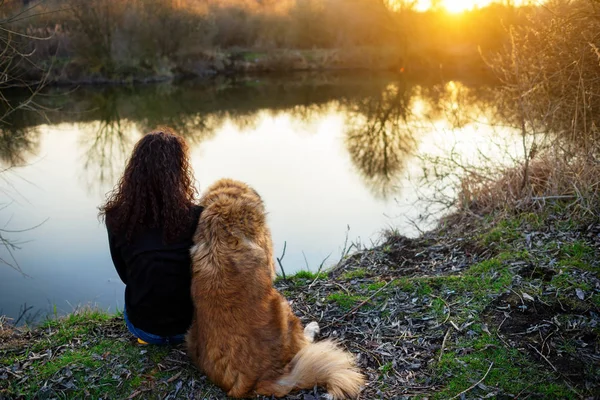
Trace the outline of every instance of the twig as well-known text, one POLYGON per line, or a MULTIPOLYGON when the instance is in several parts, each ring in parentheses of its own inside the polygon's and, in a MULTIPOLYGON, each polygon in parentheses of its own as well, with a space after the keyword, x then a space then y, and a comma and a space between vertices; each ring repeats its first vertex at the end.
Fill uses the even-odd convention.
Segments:
POLYGON ((558 369, 551 363, 549 359, 545 356, 536 348, 533 345, 529 344, 529 346, 539 354, 553 369, 556 372, 558 372, 558 369))
POLYGON ((27 312, 33 308, 33 306, 26 307, 26 303, 25 303, 22 311, 14 323, 14 326, 16 326, 25 315, 27 312))
POLYGON ((282 275, 284 280, 287 280, 286 276, 281 260, 284 258, 286 249, 286 241, 284 241, 284 245, 283 252, 281 256, 282 257, 276 257, 278 263, 280 267, 282 275))
POLYGON ((395 281, 397 279, 393 279, 389 281, 383 286, 375 292, 368 298, 356 306, 348 312, 347 313, 343 315, 341 319, 344 319, 350 315, 353 314, 372 299, 379 293, 384 289, 391 283, 395 281))
POLYGON ((537 201, 542 200, 542 201, 546 200, 563 199, 572 199, 577 198, 577 196, 571 195, 557 195, 555 196, 547 196, 535 197, 531 197, 532 202, 533 201, 537 201))
POLYGON ((348 237, 350 229, 350 225, 347 225, 346 235, 345 237, 344 246, 341 252, 340 259, 336 265, 337 266, 339 266, 348 254, 352 248, 352 247, 356 247, 353 242, 348 248, 348 237))
POLYGON ((435 295, 431 295, 432 297, 437 298, 443 301, 446 306, 447 310, 448 308, 448 313, 445 320, 442 323, 442 325, 446 323, 449 320, 451 312, 450 307, 450 305, 441 297, 435 295))
POLYGON ((492 361, 487 371, 483 377, 477 382, 465 390, 459 393, 450 399, 452 400, 460 397, 467 392, 471 390, 483 382, 489 373, 491 369, 494 364, 492 361))
POLYGON ((438 362, 440 362, 443 355, 444 350, 446 342, 451 330, 451 328, 448 328, 443 340, 441 347, 440 354, 438 360, 438 362))
POLYGON ((316 273, 316 275, 314 279, 308 287, 309 291, 310 290, 319 277, 319 275, 323 266, 326 261, 331 255, 331 252, 321 263, 316 273))
POLYGON ((305 254, 303 250, 302 249, 302 254, 305 262, 306 268, 306 270, 310 272, 310 267, 305 254))
POLYGON ((450 321, 450 324, 459 332, 463 331, 461 330, 463 329, 459 327, 454 321, 450 321))
POLYGON ((344 290, 347 295, 350 296, 350 293, 348 289, 342 285, 334 281, 330 282, 337 286, 341 288, 343 290, 344 290))
POLYGON ((570 383, 568 378, 563 374, 551 363, 549 359, 545 356, 536 348, 533 345, 529 344, 529 346, 539 354, 554 370, 556 372, 565 380, 565 384, 575 393, 580 397, 581 397, 581 395, 570 383))

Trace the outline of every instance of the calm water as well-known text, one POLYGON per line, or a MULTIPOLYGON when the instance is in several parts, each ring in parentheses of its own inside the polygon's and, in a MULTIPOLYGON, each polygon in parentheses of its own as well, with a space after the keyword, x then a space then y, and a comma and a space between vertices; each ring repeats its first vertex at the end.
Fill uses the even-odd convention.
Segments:
POLYGON ((346 75, 340 76, 296 76, 283 79, 262 77, 202 84, 159 85, 137 88, 78 89, 48 92, 40 101, 51 110, 44 115, 21 113, 11 116, 10 125, 0 132, 0 159, 5 170, 1 176, 2 236, 19 248, 1 247, 1 257, 23 271, 0 264, 0 312, 15 318, 25 306, 33 308, 25 315, 30 319, 44 315, 55 308, 58 313, 68 312, 83 304, 94 304, 109 310, 122 309, 124 287, 114 270, 108 252, 105 228, 97 219, 97 207, 117 181, 132 147, 143 133, 161 124, 172 126, 190 142, 192 162, 200 191, 222 176, 246 181, 265 199, 277 257, 287 243, 283 265, 287 274, 303 269, 316 270, 324 259, 326 267, 337 263, 345 241, 368 247, 379 240, 384 229, 392 228, 412 237, 419 232, 412 221, 419 221, 421 230, 430 227, 436 218, 420 219, 431 208, 421 199, 449 191, 449 178, 433 178, 437 169, 423 159, 453 154, 453 158, 497 157, 497 144, 512 155, 513 134, 509 129, 493 130, 491 123, 494 113, 493 89, 483 85, 470 85, 456 81, 411 81, 402 77, 346 75), (433 185, 422 182, 425 175, 433 185))

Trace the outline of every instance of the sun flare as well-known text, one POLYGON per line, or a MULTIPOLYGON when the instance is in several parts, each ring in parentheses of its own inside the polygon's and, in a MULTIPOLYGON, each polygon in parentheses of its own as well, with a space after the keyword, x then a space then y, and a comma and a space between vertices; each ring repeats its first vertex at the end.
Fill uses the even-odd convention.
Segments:
MULTIPOLYGON (((459 13, 485 7, 495 2, 499 2, 497 0, 424 0, 418 0, 415 5, 415 9, 419 11, 426 11, 434 8, 440 8, 445 10, 450 13, 459 13)), ((528 0, 513 0, 511 3, 516 6, 520 6, 526 4, 528 0)))
POLYGON ((474 0, 469 1, 459 0, 442 0, 441 4, 443 8, 452 13, 458 13, 470 10, 477 7, 478 8, 484 7, 490 4, 493 0, 478 0, 472 1, 474 0))

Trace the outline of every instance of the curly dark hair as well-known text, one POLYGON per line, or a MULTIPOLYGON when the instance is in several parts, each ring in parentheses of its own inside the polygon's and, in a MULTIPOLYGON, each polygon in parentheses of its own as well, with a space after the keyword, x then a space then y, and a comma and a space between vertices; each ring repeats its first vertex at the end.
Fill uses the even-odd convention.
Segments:
POLYGON ((184 139, 168 128, 162 128, 147 134, 137 142, 123 174, 116 187, 108 194, 106 203, 100 209, 99 218, 104 218, 108 228, 115 232, 124 232, 127 240, 131 240, 133 234, 145 228, 163 227, 163 241, 167 243, 175 241, 183 234, 189 231, 192 217, 191 209, 194 205, 197 197, 197 191, 194 185, 195 181, 189 160, 189 149, 184 139))

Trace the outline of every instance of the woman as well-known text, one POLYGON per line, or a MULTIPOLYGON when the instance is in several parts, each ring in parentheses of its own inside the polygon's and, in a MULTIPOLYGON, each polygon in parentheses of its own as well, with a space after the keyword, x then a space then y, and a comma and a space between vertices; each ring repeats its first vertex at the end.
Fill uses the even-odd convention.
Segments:
POLYGON ((182 342, 192 319, 193 307, 190 293, 191 277, 191 263, 189 251, 197 222, 202 208, 194 203, 197 193, 189 161, 188 148, 184 140, 168 128, 148 133, 136 144, 123 175, 115 189, 109 195, 107 201, 100 209, 100 216, 104 217, 108 232, 110 251, 114 265, 121 279, 126 284, 124 318, 128 328, 140 343, 163 344, 182 342))

